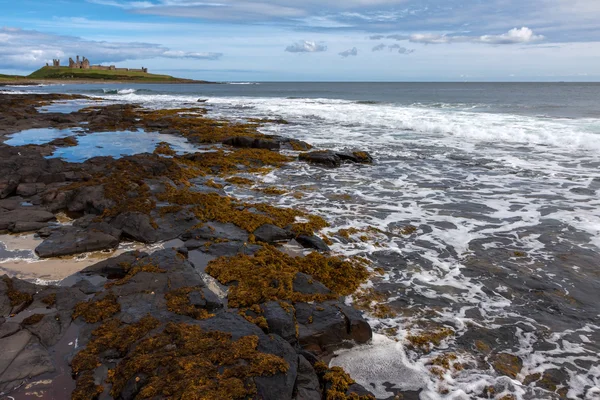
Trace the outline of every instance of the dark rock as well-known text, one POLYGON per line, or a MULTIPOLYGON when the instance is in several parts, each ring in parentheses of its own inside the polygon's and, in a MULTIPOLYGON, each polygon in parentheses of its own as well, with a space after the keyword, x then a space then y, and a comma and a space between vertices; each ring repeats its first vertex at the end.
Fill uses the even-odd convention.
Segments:
POLYGON ((42 183, 23 183, 19 184, 16 190, 16 194, 19 196, 29 197, 41 192, 45 189, 46 185, 42 183))
POLYGON ((78 213, 82 213, 99 215, 103 213, 105 210, 114 206, 114 202, 104 197, 104 190, 103 186, 84 186, 74 191, 73 195, 68 202, 67 207, 69 212, 78 213))
MULTIPOLYGON (((54 371, 55 369, 53 365, 51 356, 45 348, 32 338, 25 348, 24 347, 12 361, 9 368, 3 370, 0 376, 0 392, 5 392, 13 389, 21 385, 21 381, 24 379, 35 377, 45 373, 54 371)), ((11 352, 4 347, 0 347, 7 352, 11 352)))
POLYGON ((310 248, 315 249, 319 251, 329 251, 331 250, 327 244, 319 237, 314 235, 310 236, 306 235, 300 235, 295 238, 297 242, 305 248, 310 248))
POLYGON ((115 248, 119 243, 119 238, 103 232, 91 229, 87 230, 71 226, 67 226, 56 230, 34 250, 42 258, 62 256, 115 248))
POLYGON ((369 164, 373 163, 373 159, 371 155, 364 151, 354 151, 352 152, 340 152, 336 153, 341 160, 350 162, 355 163, 369 164))
POLYGON ((0 231, 12 230, 17 223, 33 223, 31 222, 40 223, 47 222, 55 219, 54 215, 47 211, 39 209, 33 209, 29 207, 25 207, 2 213, 0 213, 0 231))
POLYGON ((271 149, 269 150, 279 150, 281 146, 279 142, 274 140, 261 138, 257 138, 242 136, 225 139, 222 142, 223 144, 235 147, 246 148, 271 149))
POLYGON ((122 230, 123 234, 128 237, 137 241, 145 243, 154 243, 158 241, 159 237, 154 226, 151 223, 148 215, 137 212, 129 212, 118 215, 111 224, 118 229, 122 230))
POLYGON ((19 184, 19 178, 16 176, 13 176, 5 178, 0 182, 0 199, 3 199, 12 195, 16 190, 19 184))
POLYGON ((48 226, 48 224, 43 222, 18 222, 10 229, 12 233, 34 232, 44 228, 48 226))
POLYGON ((215 310, 223 307, 223 304, 219 297, 207 288, 203 288, 201 289, 190 293, 189 296, 190 304, 200 308, 204 308, 210 311, 214 311, 215 310))
POLYGON ((298 272, 295 276, 293 282, 293 291, 300 293, 309 295, 320 294, 329 294, 332 292, 324 285, 318 281, 314 280, 312 276, 302 273, 298 272))
POLYGON ((296 392, 295 400, 322 400, 322 395, 319 380, 313 367, 307 359, 300 354, 298 357, 298 376, 297 376, 295 392, 296 392))
POLYGON ((341 304, 334 302, 327 302, 319 304, 315 304, 299 303, 295 305, 296 311, 296 319, 299 326, 299 330, 298 341, 303 348, 317 354, 327 354, 338 349, 350 346, 349 340, 358 343, 366 343, 371 337, 370 328, 366 322, 358 315, 350 315, 353 320, 349 320, 345 314, 341 309, 341 304), (361 319, 364 323, 360 322, 361 319))
POLYGON ((337 306, 344 315, 347 325, 347 331, 352 338, 358 343, 368 343, 372 338, 372 330, 369 324, 358 310, 342 303, 337 304, 337 306))
POLYGON ((289 240, 293 238, 293 234, 290 232, 271 224, 264 224, 255 230, 253 234, 254 234, 257 241, 268 243, 274 243, 289 240))
POLYGON ((60 183, 64 182, 66 181, 66 177, 64 173, 48 173, 46 174, 42 174, 42 175, 38 177, 37 182, 45 184, 60 183))
POLYGON ((194 239, 199 240, 212 241, 220 239, 222 240, 246 242, 248 241, 248 233, 244 230, 230 223, 225 224, 216 222, 208 222, 201 227, 186 232, 181 235, 181 239, 185 241, 194 239))
POLYGON ((258 350, 262 352, 273 354, 282 358, 288 363, 289 368, 285 374, 281 373, 270 377, 265 376, 254 378, 257 388, 257 397, 266 400, 272 399, 273 400, 290 399, 292 398, 297 378, 298 364, 298 356, 290 344, 278 335, 270 335, 259 341, 258 350))
POLYGON ((41 321, 35 324, 26 326, 26 329, 36 336, 40 341, 46 348, 54 345, 59 341, 60 337, 61 329, 61 325, 57 318, 59 313, 52 313, 44 316, 41 321))
POLYGON ((269 332, 280 336, 284 339, 291 343, 296 343, 296 327, 293 312, 284 310, 279 303, 275 301, 271 301, 260 306, 269 328, 269 332))
POLYGON ((317 151, 306 153, 302 153, 299 155, 299 159, 306 162, 310 163, 323 165, 329 167, 339 167, 342 162, 341 158, 334 152, 329 150, 325 150, 323 151, 317 151))

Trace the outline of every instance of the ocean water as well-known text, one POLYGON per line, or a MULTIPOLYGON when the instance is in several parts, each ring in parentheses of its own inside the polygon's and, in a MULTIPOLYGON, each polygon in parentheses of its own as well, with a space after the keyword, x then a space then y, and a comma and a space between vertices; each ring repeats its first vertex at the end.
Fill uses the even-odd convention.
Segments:
MULTIPOLYGON (((358 382, 371 389, 380 398, 387 398, 397 390, 419 391, 420 399, 502 398, 509 394, 518 399, 600 399, 600 84, 543 84, 270 83, 214 85, 71 85, 31 88, 7 88, 3 91, 81 93, 103 98, 107 102, 132 102, 155 108, 197 106, 207 107, 210 116, 238 120, 251 117, 277 117, 289 121, 289 125, 266 125, 262 131, 305 140, 322 149, 360 149, 370 152, 376 160, 374 166, 348 165, 332 170, 297 162, 264 177, 265 183, 304 193, 304 197, 282 196, 271 198, 282 206, 301 207, 325 217, 332 225, 322 233, 334 233, 340 229, 355 228, 362 231, 334 242, 333 251, 366 257, 385 272, 368 284, 397 315, 381 317, 367 316, 376 333, 372 344, 341 352, 331 362, 347 369, 358 382), (444 326, 454 332, 426 352, 413 349, 409 337, 439 330, 444 326), (520 371, 512 377, 498 374, 497 353, 519 356, 520 371), (440 372, 434 365, 437 357, 451 354, 461 366, 440 372)), ((83 104, 60 104, 60 112, 69 112, 83 104)))

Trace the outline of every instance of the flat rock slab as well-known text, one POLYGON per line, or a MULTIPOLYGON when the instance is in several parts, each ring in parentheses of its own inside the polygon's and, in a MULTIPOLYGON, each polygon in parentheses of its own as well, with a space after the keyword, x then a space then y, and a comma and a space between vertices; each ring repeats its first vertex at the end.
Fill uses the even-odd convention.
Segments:
POLYGON ((35 250, 39 257, 43 258, 63 256, 77 254, 87 252, 116 248, 119 243, 119 238, 97 230, 91 229, 88 230, 75 227, 64 227, 54 231, 47 239, 45 239, 35 250))
POLYGON ((12 230, 17 223, 44 223, 55 219, 55 216, 51 213, 45 210, 37 209, 30 209, 27 207, 23 207, 0 214, 0 231, 12 230))

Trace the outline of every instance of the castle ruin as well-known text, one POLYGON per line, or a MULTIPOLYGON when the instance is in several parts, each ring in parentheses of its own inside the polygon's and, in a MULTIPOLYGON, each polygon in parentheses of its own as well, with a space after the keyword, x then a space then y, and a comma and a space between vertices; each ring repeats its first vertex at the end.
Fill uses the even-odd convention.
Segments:
MULTIPOLYGON (((69 58, 69 63, 68 68, 74 69, 95 70, 119 71, 130 72, 136 72, 147 73, 149 69, 142 67, 141 69, 117 68, 113 65, 109 66, 95 65, 91 65, 89 60, 84 56, 80 61, 80 57, 78 54, 75 61, 71 58, 69 58)), ((60 59, 53 59, 53 67, 60 67, 60 59)), ((45 66, 49 66, 48 62, 45 66)))

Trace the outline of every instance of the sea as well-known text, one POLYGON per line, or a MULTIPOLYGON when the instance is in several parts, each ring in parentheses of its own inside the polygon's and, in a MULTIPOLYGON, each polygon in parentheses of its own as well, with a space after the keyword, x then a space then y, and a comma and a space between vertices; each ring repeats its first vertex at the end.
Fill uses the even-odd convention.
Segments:
MULTIPOLYGON (((342 255, 366 257, 378 271, 364 289, 377 293, 377 302, 391 312, 366 315, 375 333, 372 343, 338 352, 331 364, 342 366, 361 384, 383 400, 402 390, 419 399, 600 399, 600 83, 268 83, 248 82, 212 85, 154 85, 116 84, 4 87, 2 92, 79 93, 102 98, 104 102, 130 102, 153 108, 205 107, 210 117, 241 121, 247 118, 283 118, 289 124, 266 124, 260 131, 307 141, 319 149, 368 151, 375 159, 374 165, 346 165, 333 169, 296 162, 263 176, 263 182, 303 196, 283 195, 269 199, 281 206, 303 208, 326 218, 332 226, 321 233, 334 237, 333 251, 342 255), (434 344, 418 347, 418 338, 428 334, 437 338, 434 344), (334 236, 341 229, 355 228, 346 237, 334 236)), ((90 104, 81 101, 55 104, 46 109, 67 112, 90 104)), ((239 189, 227 188, 233 196, 251 196, 239 189)))

